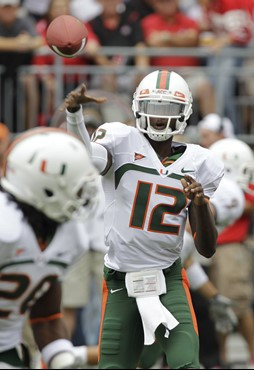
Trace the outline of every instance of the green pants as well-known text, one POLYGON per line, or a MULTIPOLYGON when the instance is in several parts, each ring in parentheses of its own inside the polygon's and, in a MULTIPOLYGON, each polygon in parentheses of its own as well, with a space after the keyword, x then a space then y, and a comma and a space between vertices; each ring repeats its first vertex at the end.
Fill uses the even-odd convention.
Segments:
MULTIPOLYGON (((141 318, 137 306, 135 299, 128 297, 125 285, 125 273, 118 272, 105 267, 104 271, 103 304, 100 341, 100 350, 99 369, 135 369, 138 365, 144 346, 144 336, 141 318)), ((156 332, 156 338, 167 358, 168 365, 171 369, 190 368, 199 368, 199 342, 197 324, 190 296, 187 277, 185 272, 179 259, 174 265, 163 271, 166 279, 167 293, 160 297, 163 304, 176 318, 180 324, 170 332, 169 338, 165 338, 165 329, 163 325, 159 326, 156 332)))
POLYGON ((8 351, 2 352, 0 354, 0 364, 6 366, 6 368, 10 367, 10 366, 14 368, 25 368, 25 366, 21 359, 20 358, 17 349, 16 350, 15 348, 8 351))
POLYGON ((156 341, 153 345, 149 346, 144 346, 144 347, 139 363, 139 368, 144 369, 149 369, 153 367, 154 369, 154 367, 159 360, 162 360, 163 352, 163 350, 160 344, 156 341))

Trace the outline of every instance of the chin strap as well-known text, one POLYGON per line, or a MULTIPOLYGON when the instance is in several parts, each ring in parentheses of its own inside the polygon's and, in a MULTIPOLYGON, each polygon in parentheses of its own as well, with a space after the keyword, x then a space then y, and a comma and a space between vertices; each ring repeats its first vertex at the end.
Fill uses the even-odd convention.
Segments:
POLYGON ((178 121, 183 122, 185 121, 185 115, 183 114, 181 114, 180 119, 179 117, 178 121))

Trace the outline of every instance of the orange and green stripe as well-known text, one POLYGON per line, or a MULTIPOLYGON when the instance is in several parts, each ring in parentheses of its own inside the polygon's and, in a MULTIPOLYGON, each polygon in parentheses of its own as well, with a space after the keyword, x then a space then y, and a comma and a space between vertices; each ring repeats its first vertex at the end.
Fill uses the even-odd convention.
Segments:
POLYGON ((189 288, 189 284, 186 271, 184 270, 186 269, 182 269, 182 281, 183 287, 185 291, 186 297, 188 302, 191 315, 194 329, 197 335, 199 336, 199 332, 198 327, 196 316, 194 309, 190 292, 189 288))
POLYGON ((103 281, 103 290, 102 307, 101 317, 100 332, 99 337, 98 354, 98 361, 100 361, 101 341, 102 339, 102 332, 104 321, 106 310, 107 303, 108 299, 109 292, 105 278, 103 281))
POLYGON ((169 71, 165 70, 163 71, 159 71, 157 79, 156 87, 157 89, 161 89, 165 90, 169 89, 170 78, 171 74, 169 71))

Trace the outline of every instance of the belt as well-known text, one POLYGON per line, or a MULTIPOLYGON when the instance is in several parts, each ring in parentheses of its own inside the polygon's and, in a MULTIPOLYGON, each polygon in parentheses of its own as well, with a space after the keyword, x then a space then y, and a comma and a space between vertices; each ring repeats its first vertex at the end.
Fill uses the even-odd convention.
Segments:
MULTIPOLYGON (((112 279, 121 280, 125 280, 126 272, 122 272, 112 269, 111 269, 106 266, 104 266, 104 271, 107 276, 111 281, 110 277, 111 275, 112 279)), ((181 259, 179 257, 171 266, 167 268, 162 270, 164 274, 165 275, 166 275, 174 269, 177 265, 181 263, 181 259)))

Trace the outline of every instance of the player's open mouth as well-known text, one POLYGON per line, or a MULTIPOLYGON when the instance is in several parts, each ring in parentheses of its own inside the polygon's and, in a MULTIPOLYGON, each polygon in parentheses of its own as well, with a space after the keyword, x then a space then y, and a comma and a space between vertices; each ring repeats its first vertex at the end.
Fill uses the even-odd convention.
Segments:
POLYGON ((156 130, 162 130, 166 128, 167 124, 165 123, 155 123, 157 124, 153 124, 152 127, 156 130))

